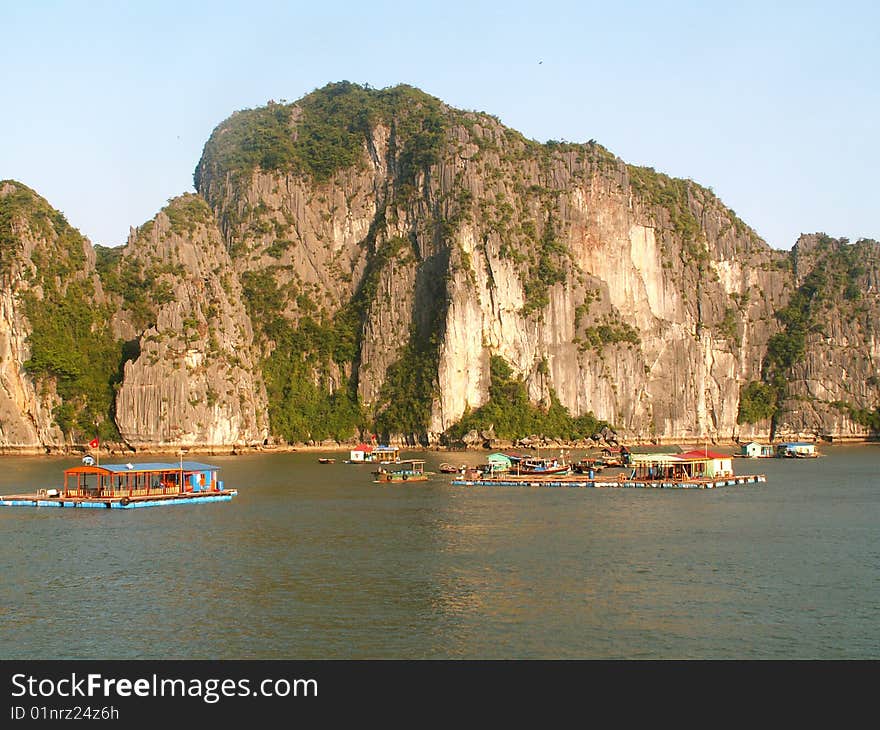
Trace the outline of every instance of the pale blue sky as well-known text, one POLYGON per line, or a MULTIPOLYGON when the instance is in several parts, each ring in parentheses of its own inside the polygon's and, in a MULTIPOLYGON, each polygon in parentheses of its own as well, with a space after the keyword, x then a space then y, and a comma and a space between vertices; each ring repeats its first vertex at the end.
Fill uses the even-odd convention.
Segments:
POLYGON ((292 101, 329 82, 347 80, 379 87, 409 83, 455 107, 489 112, 528 137, 582 142, 595 139, 625 160, 708 185, 774 248, 790 248, 801 231, 880 239, 878 193, 880 94, 880 4, 869 2, 559 2, 290 2, 255 0, 249 2, 0 0, 0 178, 14 178, 37 190, 95 244, 124 244, 129 228, 149 220, 173 196, 192 190, 192 174, 212 129, 236 110, 263 105, 270 99, 292 101))

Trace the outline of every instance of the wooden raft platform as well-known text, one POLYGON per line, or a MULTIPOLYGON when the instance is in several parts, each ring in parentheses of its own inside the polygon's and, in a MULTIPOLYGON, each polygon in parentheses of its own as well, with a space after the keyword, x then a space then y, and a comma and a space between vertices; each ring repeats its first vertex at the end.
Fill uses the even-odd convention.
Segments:
POLYGON ((679 481, 667 480, 648 480, 632 479, 621 475, 615 479, 598 477, 591 480, 580 475, 542 477, 507 475, 474 479, 453 479, 451 483, 458 486, 530 487, 608 488, 673 489, 710 489, 726 486, 735 486, 766 482, 766 476, 762 474, 707 478, 699 478, 679 481))
POLYGON ((76 497, 48 496, 43 494, 0 495, 0 507, 24 506, 35 507, 85 508, 102 509, 130 509, 147 507, 229 501, 239 493, 235 489, 206 492, 189 492, 170 494, 161 494, 126 497, 76 497))

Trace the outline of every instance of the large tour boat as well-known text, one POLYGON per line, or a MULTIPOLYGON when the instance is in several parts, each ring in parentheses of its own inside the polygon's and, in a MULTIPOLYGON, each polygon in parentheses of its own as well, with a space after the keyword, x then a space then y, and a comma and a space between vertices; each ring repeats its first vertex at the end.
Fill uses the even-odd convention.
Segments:
POLYGON ((119 509, 229 501, 238 493, 236 489, 227 489, 219 476, 219 467, 202 463, 182 461, 169 463, 155 462, 96 465, 88 462, 65 470, 62 487, 41 489, 36 494, 19 494, 0 496, 0 506, 23 506, 119 509))

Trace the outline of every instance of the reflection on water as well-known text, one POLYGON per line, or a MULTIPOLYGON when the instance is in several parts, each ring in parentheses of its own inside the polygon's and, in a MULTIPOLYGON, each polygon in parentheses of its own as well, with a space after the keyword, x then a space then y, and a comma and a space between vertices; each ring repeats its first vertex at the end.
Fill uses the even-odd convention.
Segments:
MULTIPOLYGON (((316 455, 304 453, 202 458, 222 466, 223 479, 241 493, 232 503, 129 511, 0 509, 4 567, 0 580, 0 656, 7 658, 288 658, 880 658, 880 479, 877 474, 878 446, 826 447, 820 460, 737 460, 738 471, 767 473, 768 483, 704 491, 483 488, 452 487, 448 474, 408 486, 372 484, 369 466, 318 464, 316 455)), ((0 494, 56 485, 70 459, 4 457, 0 494)), ((436 468, 449 454, 427 454, 427 469, 436 468)), ((484 453, 455 456, 476 464, 484 453)))

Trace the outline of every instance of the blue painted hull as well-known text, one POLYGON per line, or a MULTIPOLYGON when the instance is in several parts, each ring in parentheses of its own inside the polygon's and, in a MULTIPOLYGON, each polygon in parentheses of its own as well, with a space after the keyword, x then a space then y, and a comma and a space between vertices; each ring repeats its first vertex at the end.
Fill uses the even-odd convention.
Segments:
POLYGON ((0 507, 55 507, 73 509, 132 509, 148 507, 169 506, 231 501, 233 496, 237 496, 237 491, 232 491, 224 494, 208 495, 201 495, 189 497, 142 500, 133 500, 125 504, 118 500, 96 500, 44 499, 28 499, 18 498, 8 499, 0 498, 0 507))

